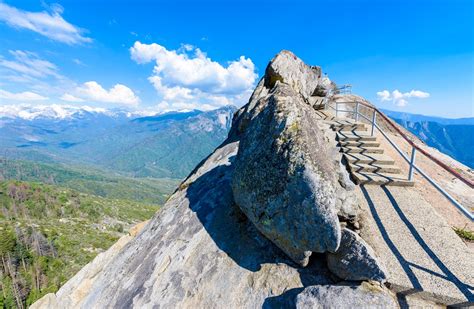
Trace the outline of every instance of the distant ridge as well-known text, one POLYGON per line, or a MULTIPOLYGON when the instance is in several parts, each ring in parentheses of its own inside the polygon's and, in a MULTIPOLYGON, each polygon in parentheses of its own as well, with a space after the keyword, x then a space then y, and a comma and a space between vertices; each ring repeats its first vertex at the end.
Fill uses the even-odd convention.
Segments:
POLYGON ((399 120, 417 122, 424 121, 435 122, 440 124, 449 125, 474 125, 474 117, 454 118, 448 118, 418 114, 413 114, 404 112, 400 112, 383 109, 381 109, 385 114, 392 118, 399 119, 399 120))
POLYGON ((18 106, 12 110, 0 106, 0 144, 2 155, 8 158, 39 162, 60 163, 82 166, 86 165, 101 169, 111 170, 115 173, 120 173, 130 177, 181 178, 187 175, 193 167, 225 139, 230 128, 232 116, 236 109, 236 106, 225 106, 215 110, 207 111, 196 110, 146 114, 145 112, 132 112, 120 109, 111 109, 65 106, 18 106))
POLYGON ((417 136, 428 145, 435 148, 468 166, 474 169, 474 117, 468 118, 461 118, 453 119, 438 117, 383 110, 386 114, 412 133, 417 136))

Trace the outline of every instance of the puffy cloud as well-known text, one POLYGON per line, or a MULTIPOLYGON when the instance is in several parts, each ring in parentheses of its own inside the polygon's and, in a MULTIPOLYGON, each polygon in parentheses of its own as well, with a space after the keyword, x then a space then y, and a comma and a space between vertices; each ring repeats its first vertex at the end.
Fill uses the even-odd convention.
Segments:
POLYGON ((178 50, 169 50, 158 44, 143 44, 137 41, 130 49, 131 58, 138 63, 142 64, 152 62, 156 63, 149 79, 160 96, 162 100, 159 106, 164 110, 177 109, 211 109, 230 104, 241 105, 246 102, 255 83, 257 76, 253 62, 248 58, 241 56, 238 60, 230 61, 226 67, 211 59, 197 47, 185 43, 178 50))
POLYGON ((5 90, 0 89, 0 98, 2 99, 18 101, 39 101, 46 100, 49 98, 40 95, 36 93, 28 91, 16 93, 9 92, 5 90))
POLYGON ((384 90, 376 93, 378 94, 377 95, 381 101, 386 101, 390 100, 390 92, 388 90, 384 90))
POLYGON ((3 3, 0 3, 0 21, 4 22, 10 26, 15 28, 26 29, 36 32, 53 40, 65 43, 71 45, 75 44, 91 42, 90 38, 83 36, 83 30, 64 20, 62 16, 63 8, 57 4, 51 7, 51 12, 33 12, 25 11, 3 3))
POLYGON ((426 92, 418 90, 412 90, 409 92, 402 93, 397 89, 390 93, 388 90, 385 90, 377 92, 377 95, 380 101, 391 101, 395 104, 400 107, 405 107, 408 103, 407 99, 410 98, 414 98, 423 99, 427 98, 431 95, 430 94, 426 92))
POLYGON ((66 93, 60 98, 63 100, 73 102, 81 102, 85 100, 88 100, 97 102, 112 103, 130 105, 137 105, 140 101, 139 97, 135 95, 135 94, 131 89, 126 86, 121 84, 117 84, 108 90, 104 89, 101 85, 94 81, 89 81, 74 89, 74 94, 66 93))

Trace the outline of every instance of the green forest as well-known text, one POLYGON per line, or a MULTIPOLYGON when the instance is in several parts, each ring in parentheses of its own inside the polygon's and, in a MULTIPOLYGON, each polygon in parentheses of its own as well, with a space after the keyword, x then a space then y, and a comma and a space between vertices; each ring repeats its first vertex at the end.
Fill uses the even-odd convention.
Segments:
POLYGON ((105 198, 58 186, 32 182, 5 180, 0 183, 0 308, 25 308, 47 293, 54 292, 94 257, 107 249, 134 224, 148 219, 158 210, 159 206, 125 199, 105 198))

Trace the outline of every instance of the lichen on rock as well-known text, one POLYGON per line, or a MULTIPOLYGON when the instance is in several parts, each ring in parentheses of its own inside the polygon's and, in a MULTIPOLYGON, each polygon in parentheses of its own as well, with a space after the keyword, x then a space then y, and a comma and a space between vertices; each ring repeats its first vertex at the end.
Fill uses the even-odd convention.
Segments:
POLYGON ((257 88, 248 105, 244 107, 236 124, 240 131, 240 146, 235 162, 235 170, 232 186, 236 203, 262 233, 271 240, 299 265, 306 265, 312 252, 334 252, 338 249, 340 241, 340 227, 338 217, 338 210, 355 209, 342 204, 355 204, 355 199, 346 198, 352 188, 341 181, 342 167, 339 160, 335 160, 335 151, 325 139, 325 130, 313 108, 308 102, 321 79, 321 69, 308 66, 291 53, 284 51, 275 57, 268 66, 263 80, 257 88))

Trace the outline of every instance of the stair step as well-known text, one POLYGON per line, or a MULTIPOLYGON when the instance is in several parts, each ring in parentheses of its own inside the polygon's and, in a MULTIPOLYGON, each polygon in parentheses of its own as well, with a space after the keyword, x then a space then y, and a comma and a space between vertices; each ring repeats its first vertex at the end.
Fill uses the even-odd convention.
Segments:
POLYGON ((358 122, 356 123, 345 123, 335 122, 331 127, 339 131, 341 130, 344 131, 350 131, 354 130, 363 131, 367 131, 367 128, 365 124, 363 123, 358 122))
POLYGON ((374 173, 365 172, 356 172, 351 174, 356 183, 360 185, 362 184, 373 185, 381 185, 402 186, 414 186, 414 181, 408 181, 404 175, 400 174, 374 173))
POLYGON ((325 120, 334 120, 335 118, 335 117, 327 112, 325 112, 321 110, 315 110, 316 114, 320 117, 325 120))
POLYGON ((375 164, 382 165, 394 165, 394 160, 387 156, 382 154, 375 154, 347 153, 343 153, 344 156, 348 162, 349 163, 375 164))
POLYGON ((347 146, 345 147, 341 147, 342 152, 347 153, 376 153, 381 154, 385 151, 381 148, 377 147, 363 147, 351 146, 347 146))
POLYGON ((355 131, 346 131, 348 132, 342 131, 337 132, 338 141, 376 141, 376 137, 365 134, 360 134, 359 132, 355 131))
POLYGON ((340 147, 351 147, 349 146, 356 147, 379 147, 380 145, 380 143, 371 141, 342 141, 338 143, 340 147))
POLYGON ((392 165, 382 165, 374 163, 373 164, 355 163, 349 163, 349 168, 352 173, 359 172, 368 172, 375 173, 373 172, 382 173, 397 174, 401 173, 401 169, 396 166, 392 165))

